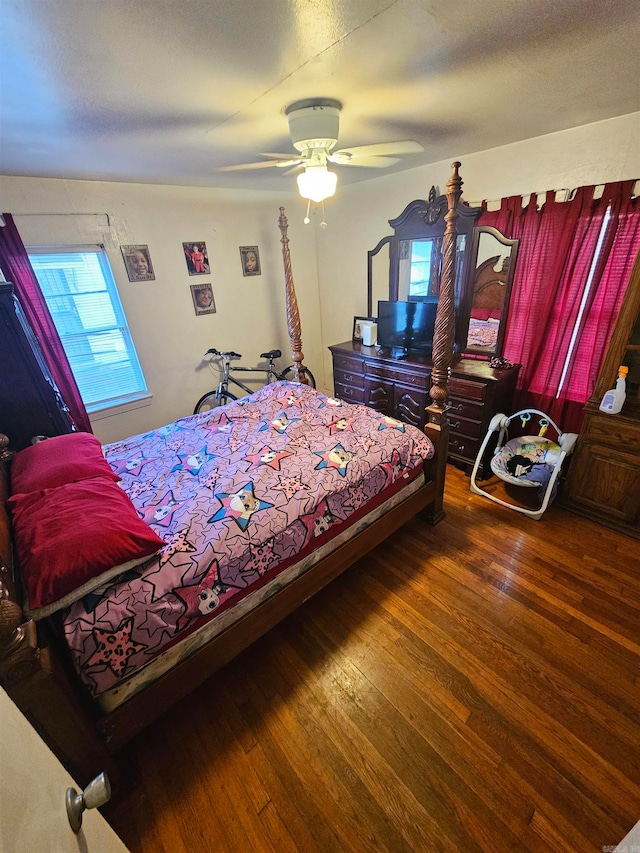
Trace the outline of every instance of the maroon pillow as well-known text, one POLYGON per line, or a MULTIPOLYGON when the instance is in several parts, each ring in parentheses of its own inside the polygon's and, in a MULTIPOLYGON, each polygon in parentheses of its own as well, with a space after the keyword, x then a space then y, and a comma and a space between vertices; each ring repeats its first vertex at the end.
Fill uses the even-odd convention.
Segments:
POLYGON ((64 485, 54 489, 13 496, 8 500, 11 505, 17 555, 27 594, 30 616, 41 618, 67 606, 158 551, 165 544, 139 516, 131 501, 121 488, 111 480, 101 477, 64 485))
POLYGON ((54 488, 69 483, 100 476, 109 478, 115 482, 120 479, 111 468, 103 455, 101 442, 92 433, 76 432, 46 439, 22 450, 14 458, 11 465, 11 489, 13 494, 23 494, 54 488))

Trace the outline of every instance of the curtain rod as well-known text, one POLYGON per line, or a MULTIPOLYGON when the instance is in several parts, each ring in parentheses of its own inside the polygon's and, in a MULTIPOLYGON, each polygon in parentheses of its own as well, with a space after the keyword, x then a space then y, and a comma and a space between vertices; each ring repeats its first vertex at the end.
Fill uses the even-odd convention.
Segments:
MULTIPOLYGON (((545 195, 549 192, 555 193, 556 197, 560 194, 565 194, 564 202, 570 200, 577 191, 578 187, 572 188, 563 188, 540 191, 533 191, 526 193, 515 193, 512 195, 520 195, 521 199, 528 199, 533 195, 538 196, 545 195)), ((594 189, 593 198, 596 199, 602 196, 606 183, 619 183, 617 182, 607 182, 594 185, 594 189)), ((637 186, 640 181, 640 178, 634 179, 634 185, 632 191, 632 197, 637 197, 639 188, 637 186)), ((487 205, 501 204, 502 199, 489 199, 483 201, 487 205)), ((469 203, 472 206, 479 206, 483 202, 474 201, 469 203)))

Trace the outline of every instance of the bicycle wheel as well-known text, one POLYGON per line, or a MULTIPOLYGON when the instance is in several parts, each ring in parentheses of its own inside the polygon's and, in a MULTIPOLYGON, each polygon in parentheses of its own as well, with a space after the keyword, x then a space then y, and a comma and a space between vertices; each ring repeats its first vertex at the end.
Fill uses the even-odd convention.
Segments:
POLYGON ((216 391, 211 391, 202 396, 198 401, 194 409, 194 414, 212 410, 229 402, 237 400, 237 397, 228 391, 219 395, 216 391))
MULTIPOLYGON (((284 370, 281 375, 284 380, 288 381, 292 381, 291 377, 293 376, 293 366, 291 365, 284 370)), ((314 377, 312 373, 309 368, 305 367, 305 372, 309 382, 310 387, 316 389, 316 382, 314 377)))

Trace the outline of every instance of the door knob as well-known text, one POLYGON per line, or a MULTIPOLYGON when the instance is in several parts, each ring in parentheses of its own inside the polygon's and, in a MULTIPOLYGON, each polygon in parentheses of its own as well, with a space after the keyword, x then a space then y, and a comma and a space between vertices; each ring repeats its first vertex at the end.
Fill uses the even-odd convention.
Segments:
POLYGON ((75 788, 67 788, 65 801, 68 819, 73 832, 78 833, 81 827, 83 812, 87 809, 97 808, 108 802, 111 796, 111 787, 106 773, 101 773, 89 783, 82 793, 78 794, 75 788))

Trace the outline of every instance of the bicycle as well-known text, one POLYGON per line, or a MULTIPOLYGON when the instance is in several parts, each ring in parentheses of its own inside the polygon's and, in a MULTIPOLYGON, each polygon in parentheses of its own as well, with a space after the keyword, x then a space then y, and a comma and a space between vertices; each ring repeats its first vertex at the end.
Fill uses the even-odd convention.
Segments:
MULTIPOLYGON (((268 360, 268 367, 262 368, 258 367, 232 366, 230 360, 242 358, 242 355, 232 351, 222 353, 213 347, 204 354, 213 356, 217 359, 222 359, 222 375, 216 389, 205 393, 198 401, 194 409, 194 414, 204 412, 238 399, 229 389, 230 382, 236 385, 248 394, 253 394, 253 390, 231 374, 239 372, 266 374, 265 385, 278 380, 290 381, 294 369, 293 365, 288 366, 281 372, 277 371, 273 363, 283 355, 280 350, 272 350, 261 354, 259 358, 268 360)), ((305 367, 305 372, 310 386, 315 388, 316 384, 314 376, 309 369, 305 367)))

